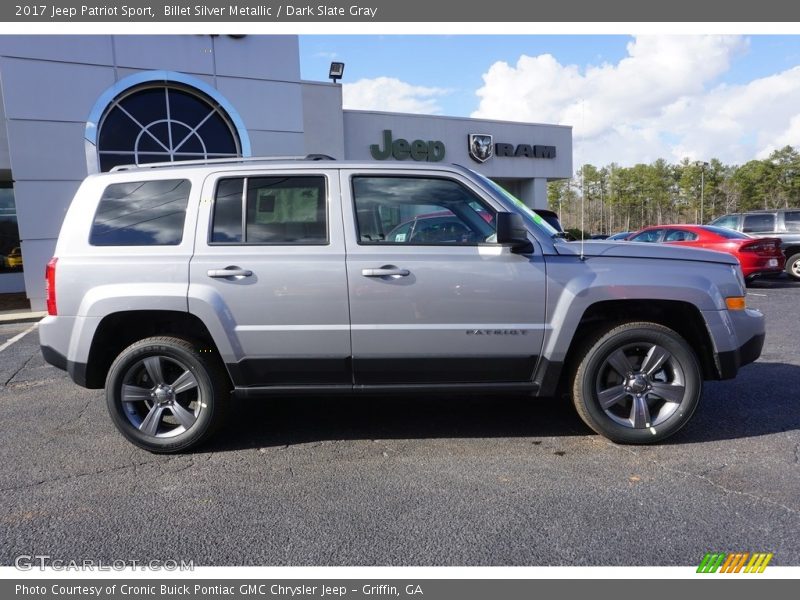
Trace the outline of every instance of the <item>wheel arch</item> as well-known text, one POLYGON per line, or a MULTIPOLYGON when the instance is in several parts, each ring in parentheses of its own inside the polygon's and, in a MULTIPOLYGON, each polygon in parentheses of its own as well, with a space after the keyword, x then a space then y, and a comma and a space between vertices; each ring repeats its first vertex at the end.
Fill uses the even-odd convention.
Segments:
POLYGON ((117 312, 107 315, 99 323, 93 336, 86 367, 86 387, 93 389, 103 388, 111 364, 123 349, 142 339, 155 336, 172 336, 184 338, 196 344, 200 352, 213 354, 219 360, 219 351, 207 327, 197 316, 186 312, 158 310, 137 310, 117 312))
POLYGON ((599 334, 626 322, 646 321, 659 324, 673 330, 688 341, 696 353, 704 379, 720 379, 720 371, 715 359, 715 349, 709 330, 699 309, 691 303, 675 300, 643 299, 627 299, 623 300, 602 300, 588 306, 584 311, 574 332, 563 363, 550 361, 547 357, 542 357, 534 379, 539 385, 539 395, 560 395, 564 390, 561 384, 568 380, 577 367, 578 356, 581 346, 599 334))

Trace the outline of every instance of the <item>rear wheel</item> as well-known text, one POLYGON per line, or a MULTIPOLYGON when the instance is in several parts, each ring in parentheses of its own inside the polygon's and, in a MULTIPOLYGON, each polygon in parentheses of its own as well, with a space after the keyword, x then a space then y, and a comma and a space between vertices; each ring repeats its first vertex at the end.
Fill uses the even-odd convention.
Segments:
POLYGON ((202 443, 222 424, 229 401, 230 392, 225 373, 213 355, 200 354, 193 343, 185 339, 173 337, 155 337, 142 340, 128 347, 116 358, 109 371, 106 382, 106 399, 111 418, 119 431, 132 443, 151 452, 166 453, 185 451, 202 443))
POLYGON ((800 280, 800 253, 796 253, 788 258, 785 266, 785 270, 788 275, 792 278, 796 280, 800 280))
POLYGON ((585 346, 573 382, 573 401, 578 414, 591 429, 615 442, 637 444, 654 443, 673 435, 687 423, 697 407, 702 387, 702 378, 697 358, 686 340, 670 329, 656 323, 636 322, 623 324, 604 333, 585 346))

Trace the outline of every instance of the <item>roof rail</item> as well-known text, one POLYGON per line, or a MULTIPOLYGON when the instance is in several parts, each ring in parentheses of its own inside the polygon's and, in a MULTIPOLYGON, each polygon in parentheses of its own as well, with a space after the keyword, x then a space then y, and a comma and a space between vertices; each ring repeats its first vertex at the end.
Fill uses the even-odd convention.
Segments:
POLYGON ((285 161, 301 161, 306 160, 310 161, 331 160, 336 160, 335 158, 324 154, 309 154, 304 156, 275 156, 253 157, 236 157, 212 159, 187 160, 138 164, 133 164, 119 165, 112 168, 109 172, 117 172, 138 169, 190 166, 199 165, 230 164, 256 162, 285 161))

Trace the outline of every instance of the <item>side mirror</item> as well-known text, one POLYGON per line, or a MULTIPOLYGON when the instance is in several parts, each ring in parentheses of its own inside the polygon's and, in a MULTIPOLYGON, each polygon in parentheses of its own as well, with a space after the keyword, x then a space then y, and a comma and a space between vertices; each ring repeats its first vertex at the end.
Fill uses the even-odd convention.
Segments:
POLYGON ((522 216, 516 213, 508 212, 498 212, 496 215, 496 240, 498 244, 507 245, 511 246, 511 251, 518 253, 528 253, 533 252, 533 246, 528 237, 528 233, 522 216))

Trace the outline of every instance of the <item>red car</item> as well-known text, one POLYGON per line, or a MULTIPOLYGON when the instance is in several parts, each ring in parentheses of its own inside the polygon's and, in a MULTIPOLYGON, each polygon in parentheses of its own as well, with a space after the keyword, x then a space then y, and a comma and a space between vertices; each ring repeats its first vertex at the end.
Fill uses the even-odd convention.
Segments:
POLYGON ((687 225, 679 224, 648 227, 630 235, 626 241, 665 243, 727 252, 733 255, 739 260, 744 275, 748 280, 761 275, 779 274, 783 271, 786 259, 781 250, 779 238, 755 238, 727 228, 705 225, 687 225))

